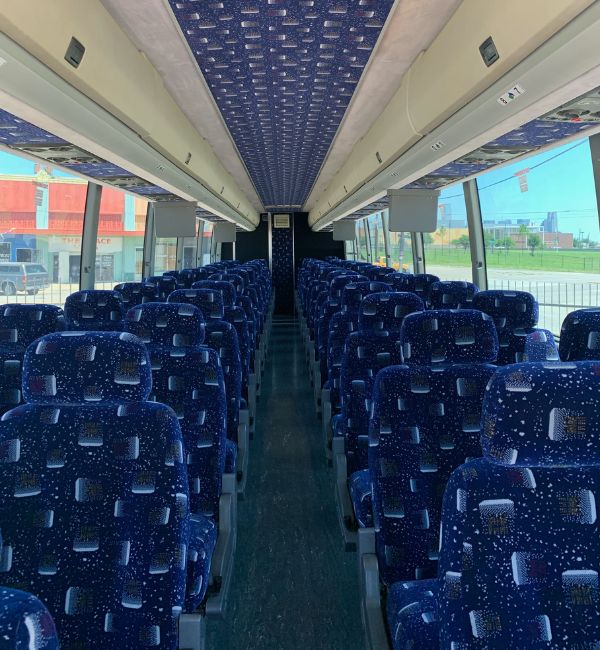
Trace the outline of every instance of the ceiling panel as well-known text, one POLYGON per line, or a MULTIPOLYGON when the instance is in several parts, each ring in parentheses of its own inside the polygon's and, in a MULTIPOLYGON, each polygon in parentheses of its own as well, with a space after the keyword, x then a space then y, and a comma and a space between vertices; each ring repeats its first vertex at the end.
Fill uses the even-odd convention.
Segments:
POLYGON ((351 0, 324 2, 313 0, 228 0, 199 3, 195 0, 168 0, 173 12, 214 97, 263 202, 266 207, 303 205, 315 180, 393 4, 393 0, 351 0))

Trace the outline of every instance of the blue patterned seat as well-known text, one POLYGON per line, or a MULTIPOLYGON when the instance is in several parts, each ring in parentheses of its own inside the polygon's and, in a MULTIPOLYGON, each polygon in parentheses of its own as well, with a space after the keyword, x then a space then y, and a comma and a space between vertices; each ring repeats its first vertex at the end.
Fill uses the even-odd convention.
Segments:
POLYGON ((199 309, 191 304, 164 303, 151 303, 131 308, 126 315, 125 330, 142 339, 148 349, 152 366, 152 388, 150 398, 171 407, 179 419, 183 437, 188 474, 191 511, 218 520, 218 508, 225 462, 226 418, 226 400, 224 380, 218 353, 203 345, 205 334, 204 320, 199 309))
POLYGON ((115 285, 114 290, 121 295, 123 306, 125 310, 136 305, 148 302, 159 302, 161 299, 160 290, 156 284, 147 282, 126 282, 115 285))
POLYGON ((459 309, 472 308, 474 295, 479 292, 479 288, 473 283, 464 281, 441 281, 433 283, 430 287, 428 297, 430 309, 459 309))
POLYGON ((600 308, 588 308, 570 312, 565 318, 562 324, 559 347, 560 357, 562 361, 583 360, 600 360, 600 308))
POLYGON ((358 331, 347 336, 340 376, 341 412, 342 430, 345 440, 345 450, 348 466, 348 477, 354 472, 368 467, 368 436, 372 391, 377 373, 387 366, 401 364, 402 358, 400 335, 383 331, 366 332, 358 331))
POLYGON ((216 351, 219 355, 224 376, 227 400, 227 437, 234 442, 238 443, 239 412, 241 404, 242 377, 241 362, 237 334, 232 325, 222 320, 224 310, 222 293, 216 289, 205 288, 201 289, 178 290, 169 295, 169 302, 192 304, 199 308, 205 319, 205 345, 216 351))
POLYGON ((340 376, 344 349, 347 337, 353 332, 358 330, 358 313, 347 311, 345 312, 336 312, 331 319, 328 334, 327 375, 327 385, 330 390, 330 400, 332 407, 332 413, 336 413, 340 405, 340 376))
POLYGON ((160 301, 166 301, 170 293, 171 293, 177 289, 177 283, 175 277, 168 275, 162 276, 151 276, 145 280, 145 284, 156 287, 158 290, 160 301))
POLYGON ((374 281, 380 281, 385 282, 388 276, 395 273, 394 269, 390 267, 378 266, 372 266, 374 267, 365 270, 363 275, 366 275, 369 280, 374 281))
POLYGON ((415 292, 415 275, 408 273, 394 273, 386 276, 383 281, 390 286, 393 291, 400 292, 415 292))
POLYGON ((364 297, 370 294, 391 291, 390 286, 382 282, 372 281, 361 281, 357 282, 352 282, 344 286, 341 299, 342 311, 349 311, 358 312, 362 301, 364 297))
POLYGON ((66 299, 64 307, 65 327, 71 331, 121 331, 123 326, 124 311, 121 297, 118 292, 111 290, 82 290, 69 295, 66 299))
POLYGON ((424 310, 424 305, 421 299, 413 293, 395 291, 370 294, 362 300, 359 312, 359 330, 364 331, 377 331, 400 332, 404 319, 408 314, 424 310))
POLYGON ((47 334, 64 329, 64 315, 62 309, 53 305, 13 304, 0 307, 0 415, 21 403, 21 365, 27 346, 36 339, 47 334))
POLYGON ((439 593, 439 582, 436 578, 409 582, 397 582, 390 587, 387 594, 387 625, 393 650, 405 650, 415 648, 421 650, 437 650, 439 646, 439 621, 437 615, 438 606, 437 601, 439 593))
POLYGON ((436 310, 411 314, 405 318, 401 340, 406 365, 387 368, 378 375, 373 392, 373 410, 370 424, 368 464, 373 485, 373 502, 376 552, 378 557, 380 579, 388 586, 399 580, 431 578, 436 574, 438 536, 443 491, 451 472, 468 458, 481 456, 479 439, 482 400, 486 385, 496 368, 488 363, 494 360, 498 349, 497 338, 493 322, 489 317, 475 310, 436 310))
POLYGON ((0 480, 0 523, 2 539, 0 570, 5 586, 26 588, 42 600, 54 618, 63 647, 100 648, 129 647, 177 648, 177 618, 185 605, 187 585, 187 607, 197 607, 207 586, 200 580, 210 559, 210 521, 190 517, 187 479, 181 432, 175 413, 165 405, 146 401, 151 388, 151 366, 144 344, 130 333, 96 332, 67 332, 47 335, 27 348, 23 370, 23 395, 27 403, 5 414, 0 422, 0 460, 4 466, 0 480))
POLYGON ((497 361, 497 365, 504 365, 528 361, 555 361, 559 359, 558 350, 553 336, 550 331, 536 327, 539 315, 538 304, 533 295, 527 292, 502 290, 490 290, 479 292, 473 299, 473 307, 486 313, 492 317, 496 325, 500 347, 497 361))
MULTIPOLYGON (((423 648, 484 648, 496 649, 596 647, 600 641, 597 565, 599 538, 595 495, 600 488, 600 454, 596 439, 600 426, 600 376, 595 360, 567 363, 522 363, 498 369, 486 393, 483 409, 483 458, 466 463, 452 474, 444 496, 442 537, 437 590, 437 615, 440 631, 439 641, 423 648)), ((402 619, 402 612, 392 611, 389 618, 402 619)), ((397 648, 407 647, 401 636, 397 648)))
POLYGON ((0 587, 0 646, 7 650, 58 650, 59 644, 54 622, 50 614, 43 604, 33 595, 17 590, 0 587))
POLYGON ((433 284, 440 281, 439 277, 432 274, 423 273, 423 274, 414 274, 414 291, 423 301, 427 306, 429 303, 429 295, 431 287, 433 284))

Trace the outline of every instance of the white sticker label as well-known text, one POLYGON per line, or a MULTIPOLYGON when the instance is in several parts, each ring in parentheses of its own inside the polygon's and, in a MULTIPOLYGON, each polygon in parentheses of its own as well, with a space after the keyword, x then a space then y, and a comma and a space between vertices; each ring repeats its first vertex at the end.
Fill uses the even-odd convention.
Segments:
POLYGON ((513 101, 526 92, 524 88, 518 84, 515 84, 512 88, 502 95, 497 99, 498 103, 502 105, 506 105, 513 101))

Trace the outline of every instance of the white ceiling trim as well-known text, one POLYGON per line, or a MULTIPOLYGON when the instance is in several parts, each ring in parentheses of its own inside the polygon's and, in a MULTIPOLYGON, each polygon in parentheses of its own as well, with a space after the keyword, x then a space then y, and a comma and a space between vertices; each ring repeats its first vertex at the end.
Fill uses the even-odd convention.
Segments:
POLYGON ((140 51, 144 53, 156 69, 168 91, 200 134, 211 146, 225 168, 233 177, 257 211, 261 212, 263 207, 241 158, 202 74, 179 29, 165 0, 145 0, 139 3, 128 0, 101 0, 103 5, 140 51))
POLYGON ((310 211, 314 206, 315 200, 323 193, 356 144, 368 131, 400 86, 403 76, 420 53, 429 47, 463 0, 397 0, 389 16, 378 43, 363 74, 305 206, 304 211, 310 211))

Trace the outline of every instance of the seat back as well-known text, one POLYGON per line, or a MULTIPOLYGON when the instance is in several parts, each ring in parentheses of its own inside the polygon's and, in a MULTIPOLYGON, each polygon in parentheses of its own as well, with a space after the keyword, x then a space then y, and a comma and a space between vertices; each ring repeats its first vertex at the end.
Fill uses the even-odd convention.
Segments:
POLYGON ((600 308, 588 308, 570 312, 565 318, 562 324, 559 347, 560 357, 563 361, 586 360, 595 360, 600 359, 600 308))
POLYGON ((430 287, 428 297, 430 309, 457 309, 472 308, 474 295, 479 292, 479 288, 474 284, 470 282, 460 281, 441 281, 433 283, 430 287))
POLYGON ((9 587, 26 584, 45 604, 55 620, 63 647, 177 647, 177 616, 184 603, 187 569, 195 558, 186 552, 190 542, 188 490, 180 428, 174 413, 165 405, 146 401, 151 388, 151 367, 143 342, 129 333, 67 332, 47 335, 29 346, 24 359, 23 392, 27 403, 5 414, 0 422, 0 446, 3 469, 0 479, 1 563, 3 584, 9 587))
POLYGON ((120 294, 112 290, 82 290, 69 295, 66 299, 64 308, 65 328, 71 331, 122 331, 124 311, 120 294))
POLYGON ((26 348, 35 340, 49 333, 63 330, 65 325, 63 310, 55 305, 12 304, 0 307, 0 415, 21 403, 21 366, 26 348))
POLYGON ((340 376, 344 350, 347 337, 353 332, 358 331, 358 314, 355 312, 338 312, 333 315, 330 322, 328 334, 327 369, 328 385, 330 389, 330 401, 335 412, 340 406, 340 376))
POLYGON ((498 347, 496 331, 490 318, 475 310, 435 310, 411 314, 406 317, 400 335, 405 365, 387 369, 378 375, 373 395, 373 414, 369 436, 368 464, 372 482, 377 551, 382 579, 389 585, 396 581, 434 577, 436 570, 439 526, 443 491, 451 472, 468 458, 481 456, 479 439, 482 402, 485 388, 496 367, 488 364, 495 359, 498 347))
POLYGON ((383 281, 390 286, 393 291, 400 292, 415 292, 415 275, 408 273, 395 273, 386 275, 383 281))
POLYGON ((191 509, 192 513, 201 513, 217 521, 219 514, 218 508, 225 460, 226 418, 226 397, 224 379, 218 354, 212 349, 203 345, 205 334, 204 320, 199 309, 192 304, 162 303, 138 305, 126 313, 125 329, 143 340, 149 352, 152 368, 152 388, 149 399, 165 404, 174 410, 180 424, 184 442, 184 452, 187 466, 191 509))
POLYGON ((120 294, 124 309, 126 310, 130 307, 148 302, 159 302, 161 298, 159 287, 156 284, 148 282, 126 282, 115 285, 114 291, 120 294))
POLYGON ((496 364, 504 365, 526 361, 540 361, 544 360, 555 361, 559 359, 558 349, 552 333, 547 330, 537 328, 539 309, 538 304, 533 295, 527 292, 502 290, 481 291, 473 297, 473 307, 486 313, 493 318, 498 334, 500 348, 496 364))
POLYGON ((223 302, 225 307, 230 307, 234 305, 236 300, 236 288, 230 281, 206 280, 202 280, 193 284, 193 289, 210 289, 220 291, 223 297, 223 302))
POLYGON ((525 363, 499 368, 487 390, 483 407, 483 442, 484 458, 467 463, 453 473, 444 496, 440 577, 441 647, 531 648, 554 647, 596 647, 600 641, 597 556, 600 552, 600 543, 595 496, 600 489, 600 375, 595 360, 569 363, 525 363))
POLYGON ((422 273, 424 274, 415 274, 414 278, 415 284, 414 291, 423 301, 427 306, 429 303, 429 295, 431 287, 435 282, 441 281, 439 277, 432 274, 422 273))
POLYGON ((343 311, 351 311, 358 312, 362 301, 364 297, 372 293, 377 293, 390 291, 390 287, 386 284, 382 282, 372 281, 360 281, 358 282, 352 282, 343 287, 342 294, 341 303, 343 311))
POLYGON ((346 340, 340 372, 340 390, 342 421, 345 438, 345 447, 349 473, 368 467, 367 447, 368 443, 368 429, 373 385, 378 372, 385 367, 403 363, 399 333, 380 331, 367 332, 359 331, 349 335, 346 340))
POLYGON ((177 286, 176 279, 172 276, 166 275, 168 276, 150 276, 144 283, 148 285, 154 285, 158 290, 159 297, 160 301, 166 301, 170 293, 176 290, 177 286))
POLYGON ((206 331, 204 343, 218 353, 224 377, 227 401, 227 434, 229 439, 237 442, 242 386, 242 365, 237 334, 233 325, 215 316, 223 313, 222 294, 216 289, 192 289, 175 292, 169 296, 169 302, 193 304, 205 315, 205 324, 206 331), (212 309, 212 317, 206 315, 212 309))
POLYGON ((359 313, 359 330, 399 332, 402 326, 404 319, 408 314, 424 310, 424 305, 421 299, 413 293, 403 292, 384 292, 367 295, 361 302, 359 313))

